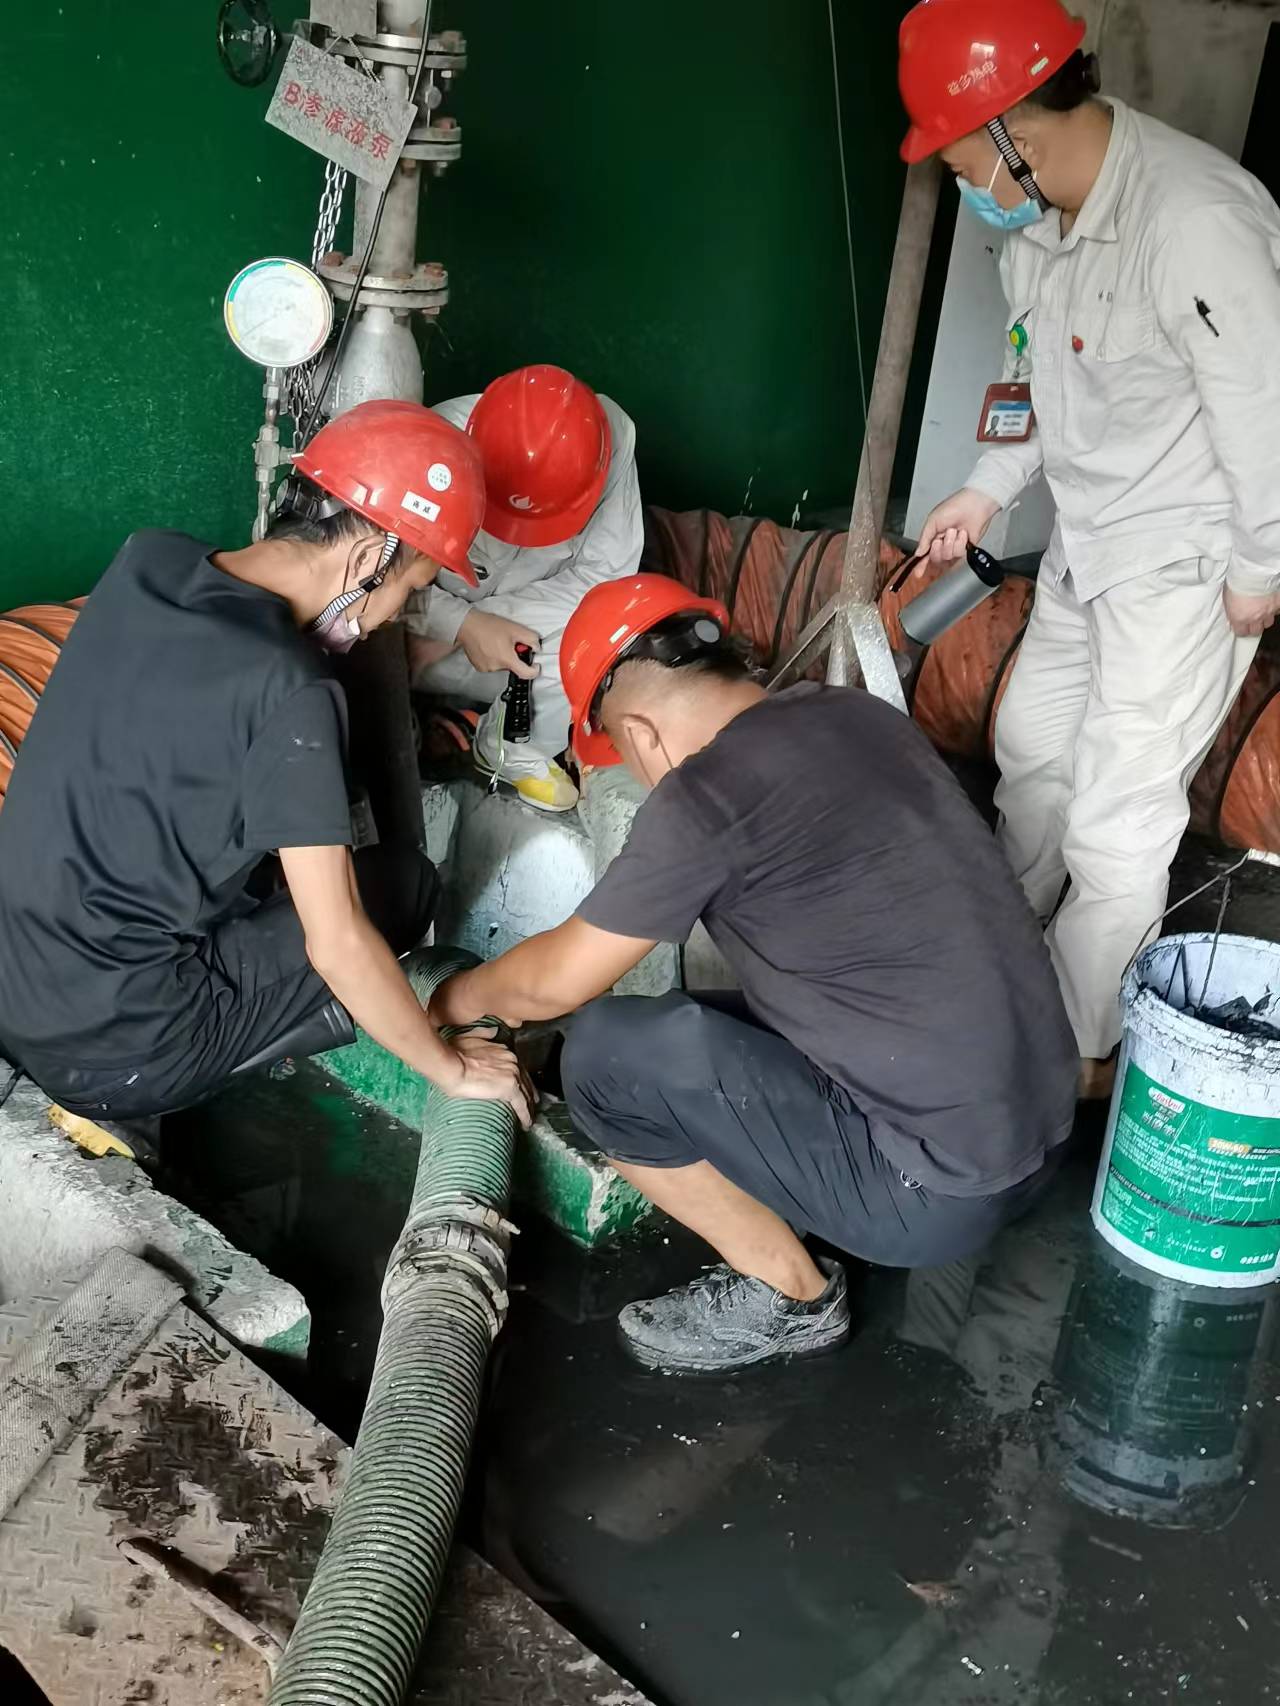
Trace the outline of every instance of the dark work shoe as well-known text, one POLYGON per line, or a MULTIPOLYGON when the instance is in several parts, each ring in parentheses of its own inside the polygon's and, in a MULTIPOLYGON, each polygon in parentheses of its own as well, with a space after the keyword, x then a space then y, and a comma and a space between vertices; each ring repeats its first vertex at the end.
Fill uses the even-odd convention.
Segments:
POLYGON ((620 1312, 618 1323, 624 1350, 645 1367, 666 1372, 717 1375, 771 1362, 832 1351, 846 1342, 851 1330, 845 1270, 834 1261, 818 1257, 818 1267, 829 1276, 825 1291, 813 1302, 794 1301, 757 1278, 748 1277, 723 1264, 711 1268, 694 1281, 661 1296, 632 1303, 620 1312))

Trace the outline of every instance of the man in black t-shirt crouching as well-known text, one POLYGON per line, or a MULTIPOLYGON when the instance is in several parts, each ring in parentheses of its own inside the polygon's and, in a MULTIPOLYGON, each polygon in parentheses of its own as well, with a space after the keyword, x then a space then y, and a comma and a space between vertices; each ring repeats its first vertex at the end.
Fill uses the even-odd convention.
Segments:
POLYGON ((389 620, 445 566, 474 581, 467 554, 483 513, 483 474, 471 440, 420 404, 371 401, 322 428, 298 459, 267 539, 243 549, 219 550, 180 533, 140 532, 127 541, 79 615, 25 738, 0 817, 0 1051, 73 1114, 123 1123, 195 1102, 247 1064, 350 1042, 353 1022, 453 1096, 502 1099, 527 1118, 524 1084, 510 1051, 488 1042, 441 1040, 394 957, 420 941, 430 922, 436 875, 416 850, 371 848, 353 856, 344 763, 347 708, 325 660, 389 620), (287 888, 263 901, 250 894, 250 878, 265 856, 277 853, 287 888))
POLYGON ((805 1250, 805 1233, 878 1264, 916 1268, 947 1263, 977 1251, 1053 1177, 1074 1117, 1077 1051, 1038 925, 986 827, 917 728, 868 693, 804 684, 768 697, 730 644, 725 610, 662 577, 638 575, 590 591, 567 628, 560 652, 577 756, 584 765, 624 761, 652 791, 636 816, 627 845, 573 919, 443 986, 431 1008, 441 1022, 464 1023, 492 1013, 515 1023, 567 1013, 607 991, 659 942, 682 943, 700 918, 740 982, 740 994, 600 999, 572 1022, 562 1061, 565 1096, 576 1123, 650 1200, 708 1240, 724 1262, 686 1287, 627 1307, 619 1320, 626 1348, 649 1367, 707 1373, 834 1348, 849 1335, 844 1269, 805 1250))

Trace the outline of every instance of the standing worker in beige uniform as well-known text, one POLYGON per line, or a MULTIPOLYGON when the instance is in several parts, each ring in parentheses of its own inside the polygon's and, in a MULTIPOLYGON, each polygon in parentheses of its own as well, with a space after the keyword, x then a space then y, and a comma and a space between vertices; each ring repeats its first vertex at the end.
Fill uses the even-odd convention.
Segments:
POLYGON ((939 565, 955 562, 1043 468, 1059 512, 996 737, 1003 846, 1042 920, 1082 1055, 1082 1094, 1108 1094, 1121 1027, 1119 990, 1126 965, 1167 903, 1169 868, 1188 820, 1187 788, 1233 704, 1263 633, 1280 609, 1280 212, 1261 184, 1224 154, 1098 93, 1097 61, 1080 51, 1085 28, 1054 0, 925 0, 903 20, 899 78, 912 125, 902 153, 912 163, 939 152, 975 213, 1007 235, 1000 269, 1010 311, 1006 388, 1028 382, 1033 411, 1020 441, 992 443, 965 485, 928 516, 919 544, 939 565))
POLYGON ((644 540, 633 422, 617 404, 558 367, 539 364, 502 376, 481 393, 436 404, 436 412, 471 436, 484 462, 487 497, 483 526, 468 555, 478 584, 447 574, 428 593, 411 599, 406 619, 415 687, 464 705, 485 706, 473 743, 476 767, 538 810, 561 813, 577 805, 578 791, 558 760, 568 743, 569 715, 558 664, 560 636, 584 595, 596 585, 638 571, 644 540), (516 745, 506 738, 504 691, 511 675, 531 681, 532 724, 528 741, 516 745))

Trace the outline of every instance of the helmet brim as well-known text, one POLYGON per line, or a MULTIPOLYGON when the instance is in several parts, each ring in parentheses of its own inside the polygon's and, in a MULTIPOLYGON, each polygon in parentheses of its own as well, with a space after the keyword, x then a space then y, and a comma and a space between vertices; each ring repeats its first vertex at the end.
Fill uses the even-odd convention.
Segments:
POLYGON ((456 575, 472 588, 480 586, 479 578, 468 557, 463 553, 446 555, 440 551, 424 553, 433 556, 440 564, 442 569, 446 569, 456 575))
POLYGON ((909 165, 919 164, 958 138, 940 138, 913 125, 909 130, 900 148, 900 156, 909 165))
POLYGON ((602 732, 584 730, 576 723, 571 727, 570 748, 580 768, 603 768, 620 765, 623 760, 609 737, 602 732))

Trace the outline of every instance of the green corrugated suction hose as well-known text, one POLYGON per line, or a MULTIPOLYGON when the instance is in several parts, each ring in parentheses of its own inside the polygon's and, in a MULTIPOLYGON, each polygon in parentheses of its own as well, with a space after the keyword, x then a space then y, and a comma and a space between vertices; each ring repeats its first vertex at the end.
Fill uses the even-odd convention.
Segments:
MULTIPOLYGON (((507 1105, 450 1099, 433 1089, 428 1099, 413 1199, 404 1230, 390 1259, 383 1291, 384 1323, 365 1411, 342 1495, 313 1582, 269 1695, 270 1706, 399 1706, 409 1686, 444 1572, 462 1494, 488 1353, 506 1312, 506 1264, 511 1230, 502 1217, 509 1193, 516 1120, 507 1105)), ((442 949, 414 956, 406 968, 423 1005, 443 979, 476 963, 470 955, 442 949)))

